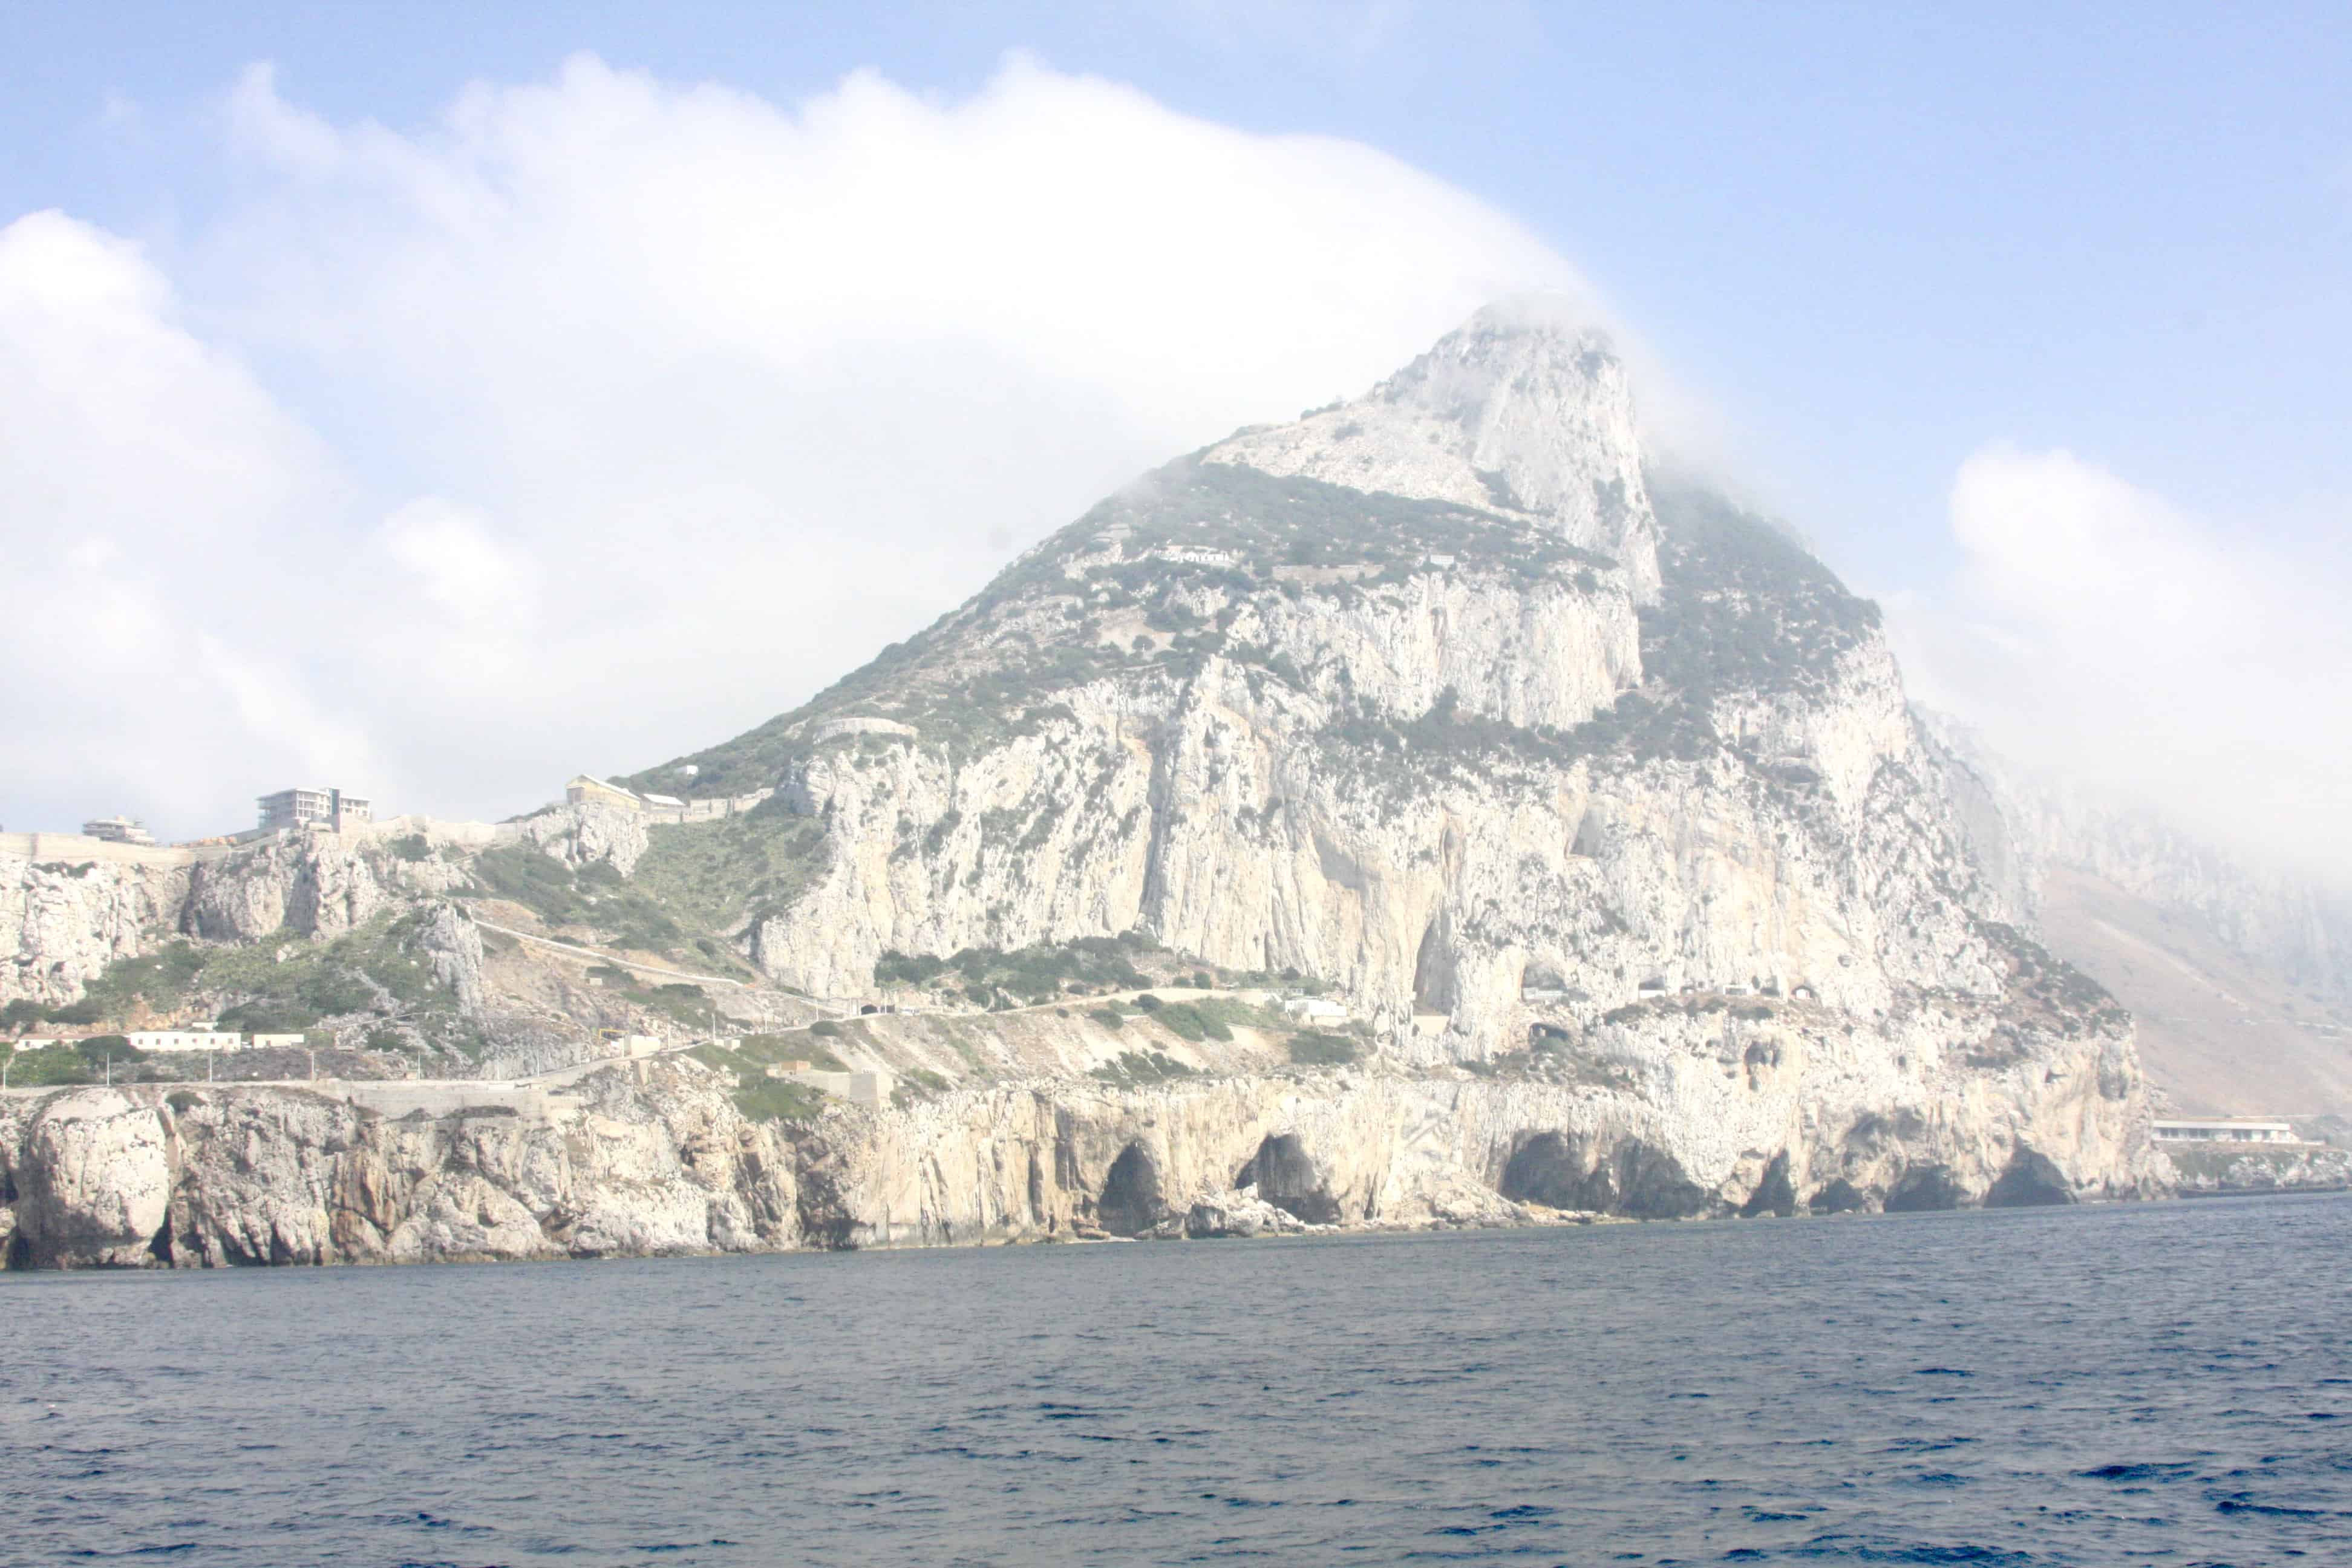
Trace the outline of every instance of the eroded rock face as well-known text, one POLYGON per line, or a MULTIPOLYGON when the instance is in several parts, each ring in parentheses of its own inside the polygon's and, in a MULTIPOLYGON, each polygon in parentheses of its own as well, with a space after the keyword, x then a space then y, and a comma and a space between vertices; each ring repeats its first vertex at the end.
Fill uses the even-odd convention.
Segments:
POLYGON ((369 858, 358 843, 330 833, 289 832, 260 840, 226 858, 197 865, 180 927, 186 934, 212 941, 255 942, 281 930, 332 938, 364 923, 390 902, 369 858))
POLYGON ((583 1079, 578 1106, 547 1121, 489 1113, 391 1121, 299 1089, 80 1090, 9 1099, 0 1130, 16 1267, 152 1266, 657 1254, 811 1247, 928 1246, 1109 1236, 1247 1236, 1315 1226, 1498 1226, 1594 1213, 1640 1218, 1936 1208, 2150 1195, 2166 1174, 2146 1142, 2146 1104, 2114 1071, 2127 1039, 2046 1036, 2022 1040, 1998 1071, 1967 1065, 1967 1034, 1984 1023, 1963 1007, 1906 1023, 1900 1061, 1823 1016, 1749 1020, 1664 1008, 1656 1018, 1624 1021, 1608 1044, 1617 1088, 1366 1070, 1192 1080, 1144 1089, 1064 1080, 970 1088, 898 1110, 837 1110, 792 1127, 745 1121, 719 1075, 687 1058, 614 1067, 583 1079), (1776 1044, 1781 1070, 1751 1077, 1748 1046, 1776 1044))
POLYGON ((154 1244, 161 1234, 173 1183, 169 1121, 151 1105, 142 1105, 126 1094, 104 1089, 79 1089, 50 1096, 19 1121, 5 1169, 6 1184, 16 1194, 9 1247, 11 1266, 37 1265, 53 1257, 71 1257, 87 1266, 139 1267, 155 1261, 154 1244))
POLYGON ((11 1268, 153 1267, 519 1258, 777 1249, 801 1244, 793 1146, 779 1128, 745 1122, 708 1070, 690 1061, 659 1063, 637 1075, 620 1068, 589 1079, 582 1110, 552 1121, 495 1113, 388 1120, 320 1095, 294 1089, 76 1090, 8 1100, 0 1114, 0 1153, 11 1268))
POLYGON ((1211 449, 1210 460, 1242 464, 1277 475, 1300 475, 1360 489, 1447 500, 1539 521, 1577 543, 1612 556, 1625 565, 1642 600, 1654 598, 1658 584, 1655 524, 1648 499, 1631 386, 1623 366, 1603 337, 1538 300, 1491 306, 1362 399, 1271 429, 1246 431, 1211 449))
POLYGON ((79 998, 87 983, 118 959, 132 956, 152 945, 158 932, 173 930, 188 892, 193 868, 0 853, 0 1003, 21 998, 47 1005, 67 1005, 79 998))
POLYGON ((524 820, 520 826, 523 838, 574 869, 598 863, 607 864, 625 877, 633 871, 649 845, 644 813, 598 801, 563 804, 524 820))

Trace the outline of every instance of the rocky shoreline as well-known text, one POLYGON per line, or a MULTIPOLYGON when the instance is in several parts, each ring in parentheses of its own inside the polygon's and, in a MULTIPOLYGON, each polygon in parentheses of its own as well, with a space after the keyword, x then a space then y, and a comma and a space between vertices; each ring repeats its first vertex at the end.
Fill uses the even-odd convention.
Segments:
POLYGON ((493 1106, 394 1118, 295 1087, 69 1088, 0 1100, 0 1255, 10 1268, 164 1268, 644 1256, 1505 1225, 2048 1204, 2160 1194, 2170 1182, 2146 1142, 2143 1103, 2100 1096, 2095 1066, 2069 1090, 2057 1057, 2011 1076, 2035 1094, 1962 1121, 1924 1083, 1916 1107, 1831 1089, 1853 1064, 1820 1062, 1807 1082, 1715 1104, 1688 1104, 1692 1061, 1662 1051, 1641 1091, 1370 1070, 1223 1077, 1139 1088, 1071 1079, 976 1086, 896 1110, 832 1109, 809 1121, 753 1121, 736 1109, 731 1076, 684 1056, 589 1072, 545 1117, 493 1106), (2048 1141, 2053 1124, 2077 1130, 2069 1145, 2048 1141))

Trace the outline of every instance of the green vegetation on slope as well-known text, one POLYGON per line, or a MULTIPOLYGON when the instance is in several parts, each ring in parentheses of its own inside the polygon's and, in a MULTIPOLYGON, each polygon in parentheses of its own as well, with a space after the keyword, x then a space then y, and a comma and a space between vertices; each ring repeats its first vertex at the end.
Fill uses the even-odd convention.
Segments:
MULTIPOLYGON (((745 973, 749 969, 731 947, 730 931, 701 919, 724 900, 714 857, 704 857, 668 836, 720 832, 727 823, 653 828, 654 841, 639 868, 652 862, 650 878, 624 879, 610 865, 599 861, 575 869, 529 843, 501 845, 482 852, 472 867, 479 891, 523 905, 551 927, 584 927, 604 945, 659 954, 745 973), (657 859, 656 848, 670 852, 657 859)), ((761 883, 758 861, 746 868, 745 888, 761 883)))
POLYGON ((708 823, 656 825, 648 828, 648 847, 627 879, 630 889, 679 921, 708 932, 734 932, 750 921, 791 905, 821 868, 824 834, 820 821, 789 814, 772 799, 753 811, 708 823))
POLYGON ((1648 680, 1673 688, 1687 705, 1700 705, 1719 694, 1805 692, 1825 689, 1840 658, 1878 629, 1878 605, 1850 593, 1832 572, 1768 519, 1742 510, 1716 492, 1674 480, 1653 479, 1653 501, 1660 521, 1663 592, 1661 605, 1642 612, 1643 668, 1648 680))
MULTIPOLYGON (((1470 507, 1419 500, 1187 458, 1146 476, 1013 563, 973 599, 908 641, 891 646, 807 704, 715 748, 653 768, 623 782, 655 788, 688 761, 698 768, 691 787, 698 795, 739 794, 771 784, 815 743, 786 734, 807 721, 840 713, 885 717, 917 728, 917 743, 958 756, 1033 729, 1053 712, 1057 694, 1114 672, 1159 671, 1181 678, 1225 646, 1231 611, 1213 625, 1175 596, 1180 590, 1221 589, 1229 600, 1266 592, 1350 597, 1410 574, 1429 552, 1454 555, 1459 569, 1498 569, 1528 582, 1549 576, 1595 584, 1590 574, 1614 564, 1528 524, 1470 507), (1098 640, 1105 616, 1133 610, 1173 643, 1147 648, 1098 640), (1074 581, 1063 568, 1114 524, 1129 529, 1125 563, 1090 565, 1074 581), (1235 566, 1131 558, 1167 545, 1232 551, 1235 566), (1360 568, 1356 582, 1276 581, 1284 567, 1360 568)), ((868 735, 839 737, 821 744, 876 751, 905 741, 868 735)))
POLYGON ((436 1048, 476 1056, 483 1044, 477 1026, 459 1012, 453 994, 436 978, 432 958, 419 939, 431 912, 385 913, 341 937, 316 942, 282 931, 251 945, 215 946, 179 941, 152 953, 119 960, 88 984, 83 1002, 48 1014, 71 1013, 79 1022, 130 1026, 143 1016, 168 1016, 201 1003, 215 1007, 219 1025, 242 1033, 299 1034, 330 1020, 364 1030, 373 1042, 405 1045, 411 1037, 436 1048))
POLYGON ((1136 956, 1157 951, 1157 945, 1137 931, 1116 938, 1087 938, 1059 944, 1038 944, 1008 952, 992 948, 967 948, 946 959, 887 952, 877 964, 877 982, 948 990, 955 981, 963 995, 982 1005, 995 1005, 1001 994, 1031 1005, 1042 1004, 1074 990, 1096 992, 1131 989, 1153 983, 1134 964, 1136 956))
POLYGON ((1706 489, 1653 477, 1651 491, 1661 526, 1661 603, 1639 610, 1644 685, 1575 729, 1524 728, 1462 710, 1451 689, 1422 718, 1402 723, 1360 709, 1329 726, 1324 739, 1370 783, 1405 789, 1449 771, 1493 776, 1499 768, 1593 759, 1637 765, 1662 760, 1696 761, 1722 748, 1711 714, 1722 698, 1824 692, 1834 679, 1839 659, 1876 631, 1878 606, 1848 592, 1832 573, 1771 522, 1706 489))

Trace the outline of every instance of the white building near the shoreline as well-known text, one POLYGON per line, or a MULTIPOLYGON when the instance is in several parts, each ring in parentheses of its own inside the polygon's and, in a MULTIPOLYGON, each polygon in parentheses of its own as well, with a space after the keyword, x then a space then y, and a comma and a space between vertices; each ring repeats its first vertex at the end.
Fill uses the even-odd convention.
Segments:
POLYGON ((2159 1142, 2293 1143, 2299 1141, 2291 1124, 2283 1119, 2235 1117, 2157 1119, 2153 1123, 2153 1136, 2159 1142))

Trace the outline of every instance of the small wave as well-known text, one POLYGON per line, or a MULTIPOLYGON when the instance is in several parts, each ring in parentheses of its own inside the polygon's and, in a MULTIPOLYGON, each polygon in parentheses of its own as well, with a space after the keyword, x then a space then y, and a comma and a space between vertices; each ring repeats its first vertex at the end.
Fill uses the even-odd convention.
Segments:
POLYGON ((2079 1478, 2116 1481, 2134 1480, 2166 1480, 2178 1479, 2193 1468, 2189 1464, 2175 1462, 2149 1462, 2146 1463, 2113 1463, 2076 1472, 2079 1478))

